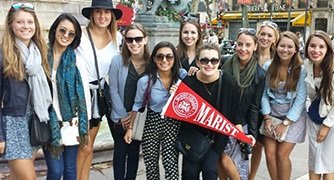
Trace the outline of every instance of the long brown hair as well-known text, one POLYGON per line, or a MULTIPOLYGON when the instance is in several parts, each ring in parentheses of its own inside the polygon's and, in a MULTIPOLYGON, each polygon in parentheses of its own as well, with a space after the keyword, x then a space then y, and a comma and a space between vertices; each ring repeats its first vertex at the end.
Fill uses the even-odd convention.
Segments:
MULTIPOLYGON (((286 90, 291 92, 292 91, 296 91, 297 85, 299 80, 301 69, 303 62, 299 54, 298 42, 298 38, 295 33, 288 31, 286 31, 281 34, 279 39, 276 45, 276 49, 283 37, 285 37, 291 39, 294 43, 296 51, 292 58, 291 57, 290 68, 291 66, 290 73, 288 74, 287 81, 285 87, 286 90)), ((272 62, 269 67, 267 71, 267 75, 269 78, 269 87, 273 88, 277 88, 277 83, 279 80, 279 67, 281 63, 280 58, 278 55, 277 51, 276 51, 272 62)))
POLYGON ((326 43, 327 47, 327 51, 325 56, 323 60, 320 65, 322 72, 323 77, 320 86, 320 91, 316 92, 318 97, 322 97, 327 105, 329 105, 327 104, 333 105, 332 99, 333 100, 332 96, 333 88, 332 84, 333 76, 333 59, 334 55, 331 40, 329 36, 326 32, 319 30, 318 30, 314 32, 314 33, 310 35, 306 43, 305 49, 306 55, 305 53, 305 57, 311 60, 309 57, 308 52, 308 47, 310 46, 310 42, 312 38, 317 37, 321 39, 326 43))
MULTIPOLYGON (((117 27, 117 23, 115 14, 114 14, 112 10, 111 13, 111 21, 109 25, 107 26, 107 30, 108 30, 111 36, 112 41, 116 49, 117 48, 118 48, 117 38, 116 37, 117 27)), ((90 15, 90 20, 88 24, 88 27, 91 29, 93 29, 95 25, 94 19, 93 16, 93 11, 95 10, 93 10, 90 15)))
MULTIPOLYGON (((123 43, 121 51, 122 56, 123 60, 123 65, 125 66, 129 66, 129 59, 131 56, 131 52, 129 50, 127 45, 126 44, 125 39, 127 36, 128 31, 136 29, 142 32, 145 39, 146 36, 147 38, 147 32, 143 26, 141 24, 137 23, 134 23, 130 25, 126 28, 124 35, 125 34, 123 38, 123 43)), ((150 52, 148 46, 148 44, 145 44, 144 47, 144 60, 146 61, 146 65, 148 63, 150 56, 150 52)))
POLYGON ((38 19, 36 15, 34 10, 23 6, 22 7, 15 9, 11 7, 6 17, 5 24, 5 29, 2 41, 1 43, 3 56, 3 72, 5 77, 12 78, 16 80, 23 80, 25 73, 24 64, 21 58, 21 54, 18 46, 15 41, 15 35, 13 31, 13 26, 12 28, 13 21, 16 16, 20 11, 24 11, 30 13, 34 17, 35 29, 35 33, 31 39, 35 43, 39 50, 41 54, 42 61, 41 63, 45 73, 49 78, 50 72, 49 65, 47 59, 47 55, 48 47, 46 42, 43 36, 41 27, 38 19))
POLYGON ((188 20, 188 21, 181 22, 179 34, 179 44, 177 46, 177 54, 178 54, 180 58, 185 57, 185 59, 188 59, 188 56, 186 46, 182 40, 182 33, 183 27, 187 24, 191 24, 195 26, 197 30, 198 35, 198 39, 196 43, 196 49, 200 47, 203 43, 202 35, 201 30, 201 28, 199 22, 197 21, 188 20))

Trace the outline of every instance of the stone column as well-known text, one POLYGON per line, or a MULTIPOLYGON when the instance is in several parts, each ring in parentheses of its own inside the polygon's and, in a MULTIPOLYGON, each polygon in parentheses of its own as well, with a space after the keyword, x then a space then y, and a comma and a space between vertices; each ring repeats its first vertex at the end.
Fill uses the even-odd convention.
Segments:
POLYGON ((144 26, 148 34, 149 39, 148 40, 148 44, 150 51, 152 51, 155 45, 160 42, 163 41, 168 41, 175 45, 174 46, 178 45, 179 32, 180 24, 179 22, 170 21, 169 22, 167 17, 163 16, 163 17, 151 15, 136 15, 136 17, 135 22, 140 23, 144 26))

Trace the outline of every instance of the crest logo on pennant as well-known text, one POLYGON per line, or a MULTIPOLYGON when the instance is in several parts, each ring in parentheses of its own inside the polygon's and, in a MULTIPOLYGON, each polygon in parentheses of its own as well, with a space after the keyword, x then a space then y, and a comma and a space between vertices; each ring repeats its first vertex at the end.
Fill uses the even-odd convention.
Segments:
POLYGON ((194 95, 191 94, 187 92, 182 92, 176 96, 172 103, 172 106, 174 111, 178 116, 186 118, 189 117, 193 116, 197 111, 198 109, 198 102, 194 95))

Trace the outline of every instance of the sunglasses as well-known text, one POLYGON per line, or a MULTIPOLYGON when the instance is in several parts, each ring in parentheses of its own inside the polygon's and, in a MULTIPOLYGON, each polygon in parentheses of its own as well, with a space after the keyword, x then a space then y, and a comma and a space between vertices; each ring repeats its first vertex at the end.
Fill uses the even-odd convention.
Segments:
POLYGON ((200 20, 196 17, 186 17, 188 16, 184 17, 183 22, 192 21, 197 22, 200 20))
POLYGON ((18 9, 22 7, 24 7, 34 10, 34 6, 30 3, 26 3, 16 2, 17 3, 13 3, 12 6, 14 9, 18 9))
POLYGON ((218 64, 220 60, 217 58, 212 58, 210 59, 206 58, 202 58, 199 60, 200 64, 204 65, 208 65, 209 63, 210 61, 212 65, 217 65, 218 64))
POLYGON ((165 55, 160 53, 160 54, 155 55, 154 57, 155 57, 157 61, 163 61, 166 56, 166 60, 169 62, 170 62, 174 60, 174 56, 171 54, 169 54, 165 55))
POLYGON ((238 34, 244 33, 248 33, 252 35, 255 35, 257 31, 253 28, 241 28, 238 30, 238 34))
POLYGON ((76 36, 76 34, 74 32, 68 31, 64 28, 62 26, 61 29, 60 27, 58 31, 59 33, 59 34, 63 36, 68 32, 68 36, 70 39, 74 39, 76 36))
POLYGON ((130 43, 128 44, 133 43, 134 39, 137 44, 141 43, 144 37, 126 37, 125 39, 126 43, 130 43))
POLYGON ((275 29, 275 31, 278 27, 279 26, 275 23, 270 21, 265 21, 261 24, 264 26, 266 25, 271 27, 275 29))

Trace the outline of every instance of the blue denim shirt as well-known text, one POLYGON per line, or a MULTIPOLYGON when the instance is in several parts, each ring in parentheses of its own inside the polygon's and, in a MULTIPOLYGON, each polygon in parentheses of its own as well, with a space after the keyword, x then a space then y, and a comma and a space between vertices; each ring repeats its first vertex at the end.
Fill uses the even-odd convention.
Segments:
MULTIPOLYGON (((150 102, 148 107, 153 111, 156 112, 161 112, 167 101, 170 96, 169 90, 166 89, 163 84, 157 72, 157 79, 156 83, 152 84, 151 85, 151 97, 150 102)), ((148 75, 145 75, 138 80, 137 85, 137 93, 136 91, 135 101, 132 109, 133 111, 137 111, 141 108, 148 82, 148 75)), ((182 69, 179 70, 180 75, 180 79, 186 78, 187 74, 186 70, 182 69)))
MULTIPOLYGON (((292 106, 285 117, 294 122, 299 118, 301 113, 305 108, 306 105, 307 91, 305 80, 306 76, 306 72, 304 66, 302 66, 301 71, 301 73, 298 82, 296 92, 287 92, 287 96, 283 99, 278 99, 272 94, 270 86, 269 88, 268 76, 266 80, 264 92, 262 97, 261 104, 262 107, 261 112, 263 115, 268 114, 271 112, 271 105, 273 105, 277 103, 282 104, 287 104, 291 102, 291 93, 293 94, 292 99, 293 97, 293 102, 292 106)), ((267 71, 268 68, 271 62, 272 61, 265 62, 264 69, 267 71)), ((288 73, 290 73, 291 67, 290 67, 288 71, 288 73)))

